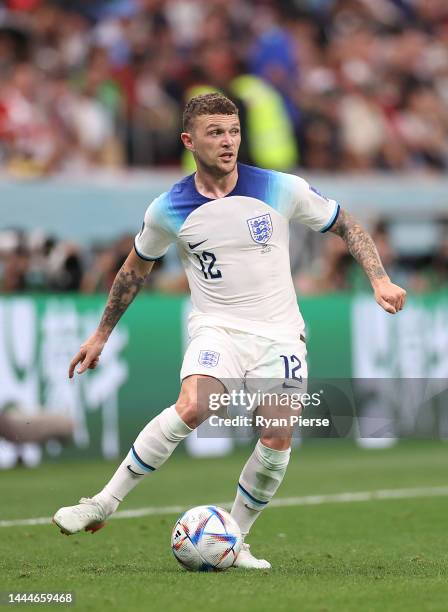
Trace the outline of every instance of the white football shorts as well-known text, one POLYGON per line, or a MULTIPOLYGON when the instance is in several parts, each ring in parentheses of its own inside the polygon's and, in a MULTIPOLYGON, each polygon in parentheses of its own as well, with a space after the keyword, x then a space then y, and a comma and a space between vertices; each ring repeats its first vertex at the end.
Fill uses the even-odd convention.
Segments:
POLYGON ((288 341, 277 341, 238 330, 214 326, 201 326, 194 330, 185 353, 180 375, 182 380, 191 375, 199 374, 213 377, 221 381, 229 392, 233 389, 237 390, 245 386, 248 391, 263 390, 267 392, 276 389, 280 386, 284 391, 306 393, 307 381, 306 345, 304 337, 300 334, 288 341))

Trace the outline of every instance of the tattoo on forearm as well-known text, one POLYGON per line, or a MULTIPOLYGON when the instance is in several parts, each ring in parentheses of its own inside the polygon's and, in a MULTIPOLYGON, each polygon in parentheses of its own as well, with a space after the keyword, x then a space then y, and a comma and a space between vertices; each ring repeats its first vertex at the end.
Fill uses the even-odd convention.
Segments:
POLYGON ((362 267, 371 281, 387 276, 374 242, 371 237, 350 214, 341 209, 338 219, 330 231, 334 232, 338 235, 346 242, 348 249, 351 254, 362 267))
POLYGON ((98 328, 100 330, 109 334, 113 329, 129 305, 133 300, 145 282, 146 276, 139 275, 133 270, 126 270, 121 268, 116 277, 111 288, 106 306, 98 328))

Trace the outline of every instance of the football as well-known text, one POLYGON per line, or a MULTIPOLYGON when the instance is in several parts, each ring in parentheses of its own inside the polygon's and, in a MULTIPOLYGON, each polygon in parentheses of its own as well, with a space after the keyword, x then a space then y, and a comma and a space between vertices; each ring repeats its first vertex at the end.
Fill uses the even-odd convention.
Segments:
POLYGON ((182 566, 191 571, 213 571, 224 570, 232 566, 240 550, 242 543, 241 532, 236 522, 228 512, 221 508, 214 506, 198 506, 187 511, 177 520, 172 532, 171 545, 174 556, 182 566))

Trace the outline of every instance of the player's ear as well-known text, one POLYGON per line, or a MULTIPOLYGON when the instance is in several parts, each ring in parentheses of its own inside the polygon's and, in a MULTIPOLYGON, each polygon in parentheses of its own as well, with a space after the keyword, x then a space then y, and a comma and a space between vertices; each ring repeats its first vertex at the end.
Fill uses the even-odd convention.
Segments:
POLYGON ((187 132, 183 132, 182 134, 181 132, 181 138, 182 142, 186 149, 190 151, 194 151, 194 147, 193 140, 191 134, 187 132))

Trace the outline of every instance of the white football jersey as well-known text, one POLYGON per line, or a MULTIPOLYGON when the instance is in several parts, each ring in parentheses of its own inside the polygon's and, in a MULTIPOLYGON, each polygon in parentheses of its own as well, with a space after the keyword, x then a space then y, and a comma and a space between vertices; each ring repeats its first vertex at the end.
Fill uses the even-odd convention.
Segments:
POLYGON ((176 243, 187 275, 192 297, 193 309, 190 318, 190 329, 199 325, 223 326, 279 340, 295 337, 304 332, 304 324, 299 309, 290 271, 289 248, 289 220, 297 219, 316 231, 325 232, 335 223, 339 212, 339 204, 321 195, 302 178, 284 173, 238 164, 238 180, 233 191, 223 198, 211 199, 198 193, 193 175, 186 177, 152 202, 146 212, 142 229, 135 239, 135 250, 140 257, 152 261, 163 256, 172 242, 176 243))

